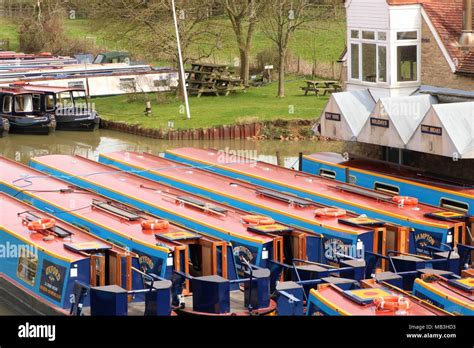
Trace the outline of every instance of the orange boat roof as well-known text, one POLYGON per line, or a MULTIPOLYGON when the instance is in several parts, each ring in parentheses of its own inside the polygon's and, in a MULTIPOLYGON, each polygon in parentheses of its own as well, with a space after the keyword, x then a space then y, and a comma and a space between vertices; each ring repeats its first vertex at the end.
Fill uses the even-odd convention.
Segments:
POLYGON ((410 180, 415 183, 432 186, 438 188, 466 194, 472 196, 474 199, 474 183, 461 181, 457 183, 454 182, 455 178, 447 182, 439 178, 428 176, 426 173, 418 172, 416 170, 404 167, 398 168, 396 164, 384 163, 376 161, 372 161, 367 159, 351 159, 346 161, 339 153, 322 152, 305 156, 307 158, 349 168, 370 171, 375 173, 393 177, 395 179, 410 180))
MULTIPOLYGON (((332 180, 259 161, 252 161, 243 157, 228 155, 221 155, 216 149, 180 148, 166 151, 168 153, 204 164, 222 168, 227 170, 270 181, 308 193, 327 197, 335 201, 339 201, 365 209, 370 216, 370 210, 404 220, 447 229, 454 227, 457 222, 447 221, 439 221, 424 215, 426 214, 443 212, 448 210, 442 208, 420 203, 416 207, 406 206, 401 207, 389 201, 380 200, 356 193, 350 192, 337 188, 341 184, 332 180), (226 157, 231 157, 232 161, 225 161, 226 157)), ((353 185, 343 184, 359 191, 364 191, 369 194, 373 192, 353 185)), ((390 200, 391 196, 387 195, 387 200, 390 200)), ((377 195, 384 195, 378 191, 377 195)))
POLYGON ((65 244, 70 244, 78 246, 91 245, 95 245, 99 247, 111 247, 109 248, 123 251, 122 249, 85 231, 64 222, 56 219, 56 226, 61 228, 73 234, 73 238, 61 238, 57 236, 50 240, 45 238, 46 235, 42 233, 34 233, 30 231, 24 221, 23 215, 17 215, 20 213, 28 212, 39 218, 53 218, 53 217, 29 205, 11 197, 3 193, 0 193, 0 205, 3 209, 0 209, 0 228, 4 233, 8 233, 30 245, 35 246, 38 250, 73 263, 88 257, 65 248, 65 244))
MULTIPOLYGON (((150 205, 156 206, 175 214, 197 222, 202 222, 223 233, 243 238, 261 244, 273 241, 273 237, 248 231, 248 225, 241 221, 245 213, 183 191, 136 176, 79 156, 59 155, 50 155, 42 157, 33 158, 32 161, 51 167, 67 175, 80 176, 84 180, 138 199, 150 205), (195 199, 215 207, 229 211, 225 216, 208 213, 186 205, 177 204, 176 197, 183 197, 195 199)), ((43 180, 39 179, 38 184, 43 180)))
POLYGON ((412 298, 408 298, 410 305, 404 314, 388 311, 377 311, 375 305, 372 304, 371 300, 381 297, 390 296, 398 296, 403 294, 393 289, 389 289, 384 287, 368 288, 353 290, 349 290, 345 292, 333 285, 323 285, 311 290, 311 294, 324 304, 342 315, 351 316, 391 316, 395 315, 414 316, 424 316, 447 315, 447 313, 441 310, 437 310, 421 304, 412 298), (367 302, 366 304, 362 304, 355 301, 350 297, 358 298, 367 302))
MULTIPOLYGON (((70 212, 73 215, 77 215, 114 232, 125 236, 138 243, 166 252, 174 250, 175 246, 182 245, 178 242, 174 242, 169 239, 165 240, 160 238, 156 238, 155 234, 163 234, 189 232, 190 230, 172 223, 167 230, 159 231, 142 231, 141 220, 129 221, 91 207, 94 200, 106 201, 104 197, 88 192, 79 189, 72 192, 68 192, 72 188, 67 183, 46 175, 29 167, 2 157, 0 157, 0 181, 12 187, 18 188, 22 186, 28 185, 28 187, 23 187, 24 193, 29 194, 28 190, 32 191, 31 194, 51 203, 53 205, 58 207, 58 212, 61 208, 75 210, 70 212), (22 180, 14 182, 26 176, 35 177, 27 182, 22 180), (61 193, 57 190, 64 190, 68 193, 61 193)), ((152 220, 157 218, 145 213, 139 213, 143 218, 152 220)))
MULTIPOLYGON (((147 170, 152 173, 154 172, 160 175, 169 177, 175 180, 188 183, 197 187, 216 192, 220 195, 225 195, 234 197, 239 200, 262 206, 269 209, 279 212, 285 215, 292 215, 299 219, 327 228, 340 232, 358 235, 373 231, 368 227, 359 227, 342 224, 338 220, 342 217, 315 217, 315 206, 299 206, 289 207, 288 203, 258 194, 258 186, 242 181, 228 178, 224 176, 203 170, 192 168, 182 164, 156 156, 144 153, 116 152, 101 155, 101 156, 125 163, 139 170, 147 170)), ((357 217, 357 215, 349 214, 342 218, 352 218, 357 217)))

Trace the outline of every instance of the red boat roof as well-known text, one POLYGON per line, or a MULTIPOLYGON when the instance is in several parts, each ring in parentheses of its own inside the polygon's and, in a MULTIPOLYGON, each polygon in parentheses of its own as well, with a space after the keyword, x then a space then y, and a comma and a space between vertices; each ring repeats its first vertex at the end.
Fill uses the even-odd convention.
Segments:
POLYGON ((277 182, 281 185, 329 198, 332 200, 339 201, 365 209, 369 215, 371 211, 395 217, 402 220, 414 222, 439 228, 448 229, 454 227, 456 223, 449 221, 439 221, 424 215, 448 211, 442 208, 419 203, 416 208, 406 205, 402 207, 390 201, 391 196, 352 185, 338 183, 333 180, 296 171, 286 168, 258 161, 253 161, 244 157, 221 154, 216 150, 192 148, 180 148, 172 150, 167 150, 166 152, 207 165, 210 165, 268 181, 277 182), (382 196, 386 196, 387 201, 366 196, 373 193, 382 196), (342 189, 342 185, 367 194, 363 195, 342 189))
POLYGON ((447 315, 444 311, 435 309, 421 304, 412 298, 408 298, 410 303, 409 307, 404 314, 391 311, 377 311, 375 305, 371 303, 376 298, 388 296, 399 296, 404 294, 397 291, 383 287, 370 288, 351 290, 345 292, 333 285, 325 285, 318 286, 318 290, 314 289, 311 290, 311 295, 315 296, 319 301, 342 315, 351 316, 391 316, 395 315, 414 316, 424 316, 447 315), (358 299, 362 302, 366 302, 366 304, 357 303, 354 299, 358 299))
POLYGON ((467 308, 474 311, 474 278, 470 277, 471 278, 465 278, 454 280, 452 284, 448 280, 441 278, 437 279, 433 281, 428 281, 420 279, 416 279, 415 282, 426 289, 433 293, 449 300, 456 303, 460 306, 467 308), (458 283, 459 286, 452 285, 458 283), (465 287, 466 289, 461 288, 465 287))
POLYGON ((82 157, 65 155, 50 155, 46 156, 33 158, 32 161, 48 166, 67 175, 83 176, 81 179, 122 193, 131 197, 136 197, 147 204, 155 206, 194 221, 202 222, 223 233, 243 238, 254 242, 263 244, 272 241, 273 237, 248 231, 247 225, 242 222, 243 212, 233 209, 174 188, 135 176, 82 157), (228 211, 225 216, 214 214, 197 209, 186 204, 182 205, 178 203, 177 197, 194 199, 203 202, 208 205, 228 211))
MULTIPOLYGON (((29 91, 22 88, 22 86, 17 86, 19 87, 1 87, 0 89, 0 93, 7 93, 12 95, 16 95, 33 94, 33 91, 29 91)), ((43 94, 40 92, 38 92, 34 94, 43 94)))
POLYGON ((369 171, 381 176, 386 175, 391 177, 396 180, 403 181, 411 181, 420 186, 426 186, 430 188, 437 188, 464 194, 474 199, 474 183, 463 182, 455 183, 458 179, 452 179, 449 183, 439 178, 430 177, 425 174, 406 168, 397 168, 396 164, 383 163, 369 160, 367 159, 351 159, 346 161, 340 154, 328 152, 323 152, 305 156, 306 159, 322 162, 326 162, 330 164, 345 168, 346 167, 357 170, 364 171, 369 171))
POLYGON ((28 244, 35 246, 40 250, 51 255, 69 261, 67 262, 74 262, 88 257, 65 248, 65 244, 71 244, 78 247, 91 244, 101 247, 108 247, 119 250, 123 250, 110 243, 73 226, 56 219, 56 226, 73 233, 73 239, 56 237, 50 240, 45 238, 46 235, 42 233, 33 233, 29 230, 24 222, 23 215, 18 215, 19 213, 28 212, 40 218, 53 218, 52 216, 38 210, 31 206, 9 196, 3 193, 0 193, 0 228, 5 233, 9 233, 28 244))
MULTIPOLYGON (((294 216, 298 219, 340 232, 358 235, 373 231, 367 227, 359 227, 346 225, 338 222, 341 217, 315 217, 315 206, 299 206, 289 207, 289 204, 280 200, 276 200, 260 194, 257 191, 260 187, 243 181, 230 179, 224 176, 198 169, 188 167, 177 162, 171 161, 160 157, 145 153, 113 152, 101 156, 112 159, 119 162, 123 162, 139 170, 148 170, 162 176, 165 176, 201 188, 205 190, 217 192, 221 195, 233 196, 236 199, 265 207, 285 215, 290 215, 294 216)), ((344 218, 356 217, 356 215, 347 214, 344 218)))
POLYGON ((25 85, 21 85, 21 87, 25 90, 31 91, 35 91, 47 93, 57 93, 73 91, 86 91, 82 88, 78 87, 65 87, 55 86, 35 85, 27 84, 25 85))
MULTIPOLYGON (((161 231, 147 231, 142 230, 141 223, 143 220, 130 221, 120 218, 96 208, 92 207, 93 200, 104 201, 104 197, 81 190, 76 190, 69 193, 61 193, 57 190, 71 190, 71 186, 64 182, 46 175, 29 167, 7 159, 0 157, 0 182, 13 187, 17 185, 20 187, 27 185, 23 188, 26 195, 30 189, 31 194, 58 207, 58 211, 61 207, 69 207, 73 210, 71 214, 76 215, 93 222, 118 234, 124 235, 134 241, 152 248, 166 252, 174 250, 175 246, 181 245, 179 242, 173 241, 171 237, 175 234, 186 232, 189 234, 190 230, 171 223, 168 229, 161 231), (36 178, 26 182, 20 179, 26 176, 31 176, 36 178), (165 235, 161 238, 155 238, 156 234, 165 235)), ((157 218, 145 213, 139 213, 143 218, 152 220, 157 218)))

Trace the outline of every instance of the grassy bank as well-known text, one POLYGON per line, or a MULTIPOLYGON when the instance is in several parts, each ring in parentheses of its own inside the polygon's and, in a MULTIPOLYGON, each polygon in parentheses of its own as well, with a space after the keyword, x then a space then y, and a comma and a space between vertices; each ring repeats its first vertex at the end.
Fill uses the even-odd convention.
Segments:
POLYGON ((204 96, 200 98, 190 97, 190 106, 192 117, 189 121, 184 114, 183 102, 170 95, 163 99, 157 100, 157 95, 137 96, 135 101, 129 96, 118 96, 98 98, 93 99, 96 108, 104 119, 131 124, 139 124, 146 128, 159 129, 168 129, 168 122, 172 120, 175 129, 181 129, 204 128, 253 121, 264 121, 280 119, 290 120, 297 119, 306 119, 315 120, 320 114, 328 99, 327 97, 304 96, 299 87, 303 85, 302 80, 287 81, 287 98, 276 98, 276 84, 274 83, 258 88, 251 88, 245 93, 238 93, 225 97, 204 96), (145 98, 149 99, 152 104, 152 117, 144 116, 145 98))

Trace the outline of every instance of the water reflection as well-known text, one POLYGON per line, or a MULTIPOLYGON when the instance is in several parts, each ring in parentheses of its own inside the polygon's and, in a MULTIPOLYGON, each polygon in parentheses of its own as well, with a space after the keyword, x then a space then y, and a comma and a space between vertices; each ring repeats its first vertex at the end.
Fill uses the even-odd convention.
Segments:
POLYGON ((322 151, 340 151, 342 147, 341 143, 335 142, 326 142, 304 141, 294 142, 241 140, 208 140, 204 141, 190 140, 160 140, 108 130, 101 130, 92 133, 74 132, 56 132, 48 136, 29 136, 12 134, 0 139, 0 154, 26 164, 31 157, 52 154, 62 154, 79 155, 96 160, 99 154, 114 151, 137 151, 148 152, 157 154, 166 150, 178 147, 189 146, 204 148, 209 148, 235 150, 246 150, 251 154, 257 156, 259 160, 276 163, 276 152, 279 152, 286 166, 294 165, 299 152, 310 153, 322 151))

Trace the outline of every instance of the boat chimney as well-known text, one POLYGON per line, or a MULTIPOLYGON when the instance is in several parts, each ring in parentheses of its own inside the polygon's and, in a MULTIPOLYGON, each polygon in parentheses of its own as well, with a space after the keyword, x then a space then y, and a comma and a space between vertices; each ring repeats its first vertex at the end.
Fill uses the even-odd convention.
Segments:
POLYGON ((463 31, 459 40, 459 46, 463 48, 474 48, 474 43, 473 20, 473 0, 464 0, 464 18, 463 31))

